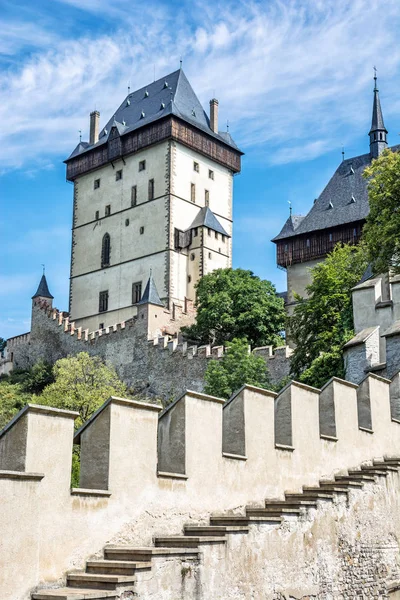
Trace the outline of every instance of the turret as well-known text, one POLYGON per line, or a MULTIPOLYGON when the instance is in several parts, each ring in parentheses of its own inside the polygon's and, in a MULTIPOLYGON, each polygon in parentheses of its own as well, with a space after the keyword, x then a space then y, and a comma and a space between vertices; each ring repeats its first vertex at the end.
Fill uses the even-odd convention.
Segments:
POLYGON ((52 300, 55 298, 51 294, 49 290, 45 274, 43 272, 38 288, 36 292, 32 297, 33 305, 38 301, 45 301, 52 308, 52 300))
POLYGON ((137 304, 138 313, 137 314, 138 322, 139 326, 146 330, 148 338, 151 338, 157 335, 160 335, 162 329, 165 324, 164 320, 165 314, 165 306, 161 300, 154 280, 151 272, 144 292, 141 299, 137 304))
POLYGON ((371 128, 369 133, 370 141, 370 153, 372 158, 377 158, 387 147, 387 131, 384 124, 380 101, 379 95, 379 91, 377 87, 377 82, 376 69, 374 79, 375 83, 374 88, 374 97, 371 128))

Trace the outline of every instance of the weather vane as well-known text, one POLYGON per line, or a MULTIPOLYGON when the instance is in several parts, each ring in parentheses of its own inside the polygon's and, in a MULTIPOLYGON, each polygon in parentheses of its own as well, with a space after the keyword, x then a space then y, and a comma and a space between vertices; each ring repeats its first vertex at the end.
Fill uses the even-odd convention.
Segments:
POLYGON ((292 205, 291 201, 288 201, 290 213, 290 217, 292 214, 292 205))
POLYGON ((227 131, 228 133, 229 131, 229 120, 227 120, 227 125, 226 123, 227 131))
POLYGON ((45 273, 45 264, 40 265, 42 266, 43 270, 43 276, 45 273))
POLYGON ((342 155, 342 163, 345 159, 345 150, 343 145, 342 147, 342 153, 341 151, 342 155))
POLYGON ((181 55, 180 60, 180 68, 182 68, 183 60, 181 55))
POLYGON ((81 143, 82 137, 82 130, 79 130, 79 140, 81 143))

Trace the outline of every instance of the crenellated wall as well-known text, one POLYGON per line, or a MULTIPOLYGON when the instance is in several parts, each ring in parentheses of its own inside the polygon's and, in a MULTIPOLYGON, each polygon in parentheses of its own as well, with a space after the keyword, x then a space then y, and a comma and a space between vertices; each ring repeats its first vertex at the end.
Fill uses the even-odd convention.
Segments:
MULTIPOLYGON (((33 589, 62 585, 66 571, 82 567, 85 559, 98 553, 105 544, 149 545, 154 537, 175 534, 187 523, 204 523, 212 513, 238 512, 248 505, 262 505, 266 497, 283 498, 285 491, 300 492, 304 486, 316 486, 318 482, 377 458, 400 454, 399 375, 392 382, 370 373, 360 386, 333 378, 321 391, 293 381, 278 394, 246 385, 228 402, 190 390, 163 411, 158 406, 119 398, 110 398, 75 435, 74 441, 81 446, 81 488, 70 490, 70 479, 74 421, 76 413, 32 405, 25 407, 0 434, 0 565, 0 589, 2 600, 26 600, 33 589)), ((267 560, 273 547, 274 569, 263 572, 263 582, 258 581, 253 567, 240 571, 239 579, 232 572, 229 583, 218 570, 222 557, 199 572, 202 582, 195 595, 186 594, 185 598, 245 598, 253 582, 254 598, 278 598, 276 582, 286 580, 286 593, 295 588, 305 596, 314 588, 316 598, 324 598, 311 571, 298 572, 295 556, 307 552, 309 562, 317 562, 323 568, 317 544, 312 544, 301 532, 310 525, 306 519, 293 529, 290 523, 260 547, 258 560, 267 560), (222 581, 230 590, 225 597, 219 587, 222 581), (287 545, 292 535, 295 546, 287 545)), ((158 588, 153 577, 152 589, 141 598, 178 598, 158 588)), ((377 494, 373 504, 365 501, 364 521, 373 506, 387 514, 377 494)), ((327 538, 324 555, 328 563, 336 552, 334 542, 327 538)), ((400 500, 398 479, 392 490, 394 511, 398 509, 400 500)), ((319 530, 323 536, 329 536, 331 515, 325 513, 325 526, 319 530)), ((394 539, 400 538, 400 523, 392 521, 394 539)), ((247 549, 238 547, 237 559, 245 561, 247 549)), ((356 533, 356 518, 346 538, 347 543, 356 533)), ((386 568, 398 546, 394 542, 386 568)), ((380 583, 390 577, 386 575, 375 575, 380 583)))

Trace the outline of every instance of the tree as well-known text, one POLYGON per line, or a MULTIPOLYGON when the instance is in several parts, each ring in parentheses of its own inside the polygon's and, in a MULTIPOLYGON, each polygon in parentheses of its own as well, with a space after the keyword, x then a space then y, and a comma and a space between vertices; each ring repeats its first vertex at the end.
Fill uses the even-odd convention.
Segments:
POLYGON ((24 407, 24 405, 31 401, 31 395, 24 393, 20 384, 13 384, 5 379, 0 382, 0 430, 24 407))
POLYGON ((263 358, 250 353, 248 343, 246 339, 236 339, 226 343, 226 352, 220 360, 211 360, 208 364, 205 376, 205 393, 227 399, 231 396, 233 392, 241 387, 245 383, 259 387, 267 388, 269 382, 267 366, 263 358))
POLYGON ((7 340, 1 337, 0 338, 0 356, 1 356, 7 344, 7 340))
POLYGON ((364 171, 364 177, 368 178, 368 191, 370 210, 366 223, 363 229, 363 237, 368 250, 368 255, 375 273, 387 272, 390 268, 394 273, 400 273, 400 154, 387 149, 364 171))
POLYGON ((285 317, 283 300, 277 296, 273 284, 254 275, 251 271, 227 268, 216 270, 202 277, 196 285, 196 299, 197 315, 195 324, 182 329, 186 336, 201 343, 211 343, 222 344, 235 338, 246 338, 251 346, 278 345, 282 343, 282 337, 278 334, 283 330, 285 317))
POLYGON ((325 260, 311 269, 312 281, 307 287, 307 300, 297 296, 298 303, 293 314, 288 320, 288 326, 295 348, 291 361, 292 374, 297 378, 311 385, 319 386, 333 376, 343 376, 342 355, 342 346, 353 336, 353 322, 351 290, 360 280, 367 266, 366 250, 363 244, 356 246, 338 244, 325 260))
POLYGON ((82 352, 75 356, 71 356, 58 360, 53 367, 54 381, 44 389, 41 395, 33 397, 35 402, 60 408, 78 411, 80 416, 75 425, 78 427, 84 422, 112 395, 121 396, 127 396, 127 387, 119 378, 114 368, 103 363, 100 357, 91 357, 88 353, 82 352))

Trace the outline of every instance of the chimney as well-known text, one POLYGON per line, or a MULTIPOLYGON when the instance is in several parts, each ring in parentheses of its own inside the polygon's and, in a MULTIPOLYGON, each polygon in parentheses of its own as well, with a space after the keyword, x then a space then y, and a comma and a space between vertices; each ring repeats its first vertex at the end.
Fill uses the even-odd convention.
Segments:
POLYGON ((218 133, 218 100, 214 98, 210 100, 210 126, 212 130, 216 133, 218 133))
POLYGON ((96 110, 90 113, 90 134, 89 141, 90 145, 91 145, 95 144, 98 140, 99 136, 99 125, 100 113, 96 110))

